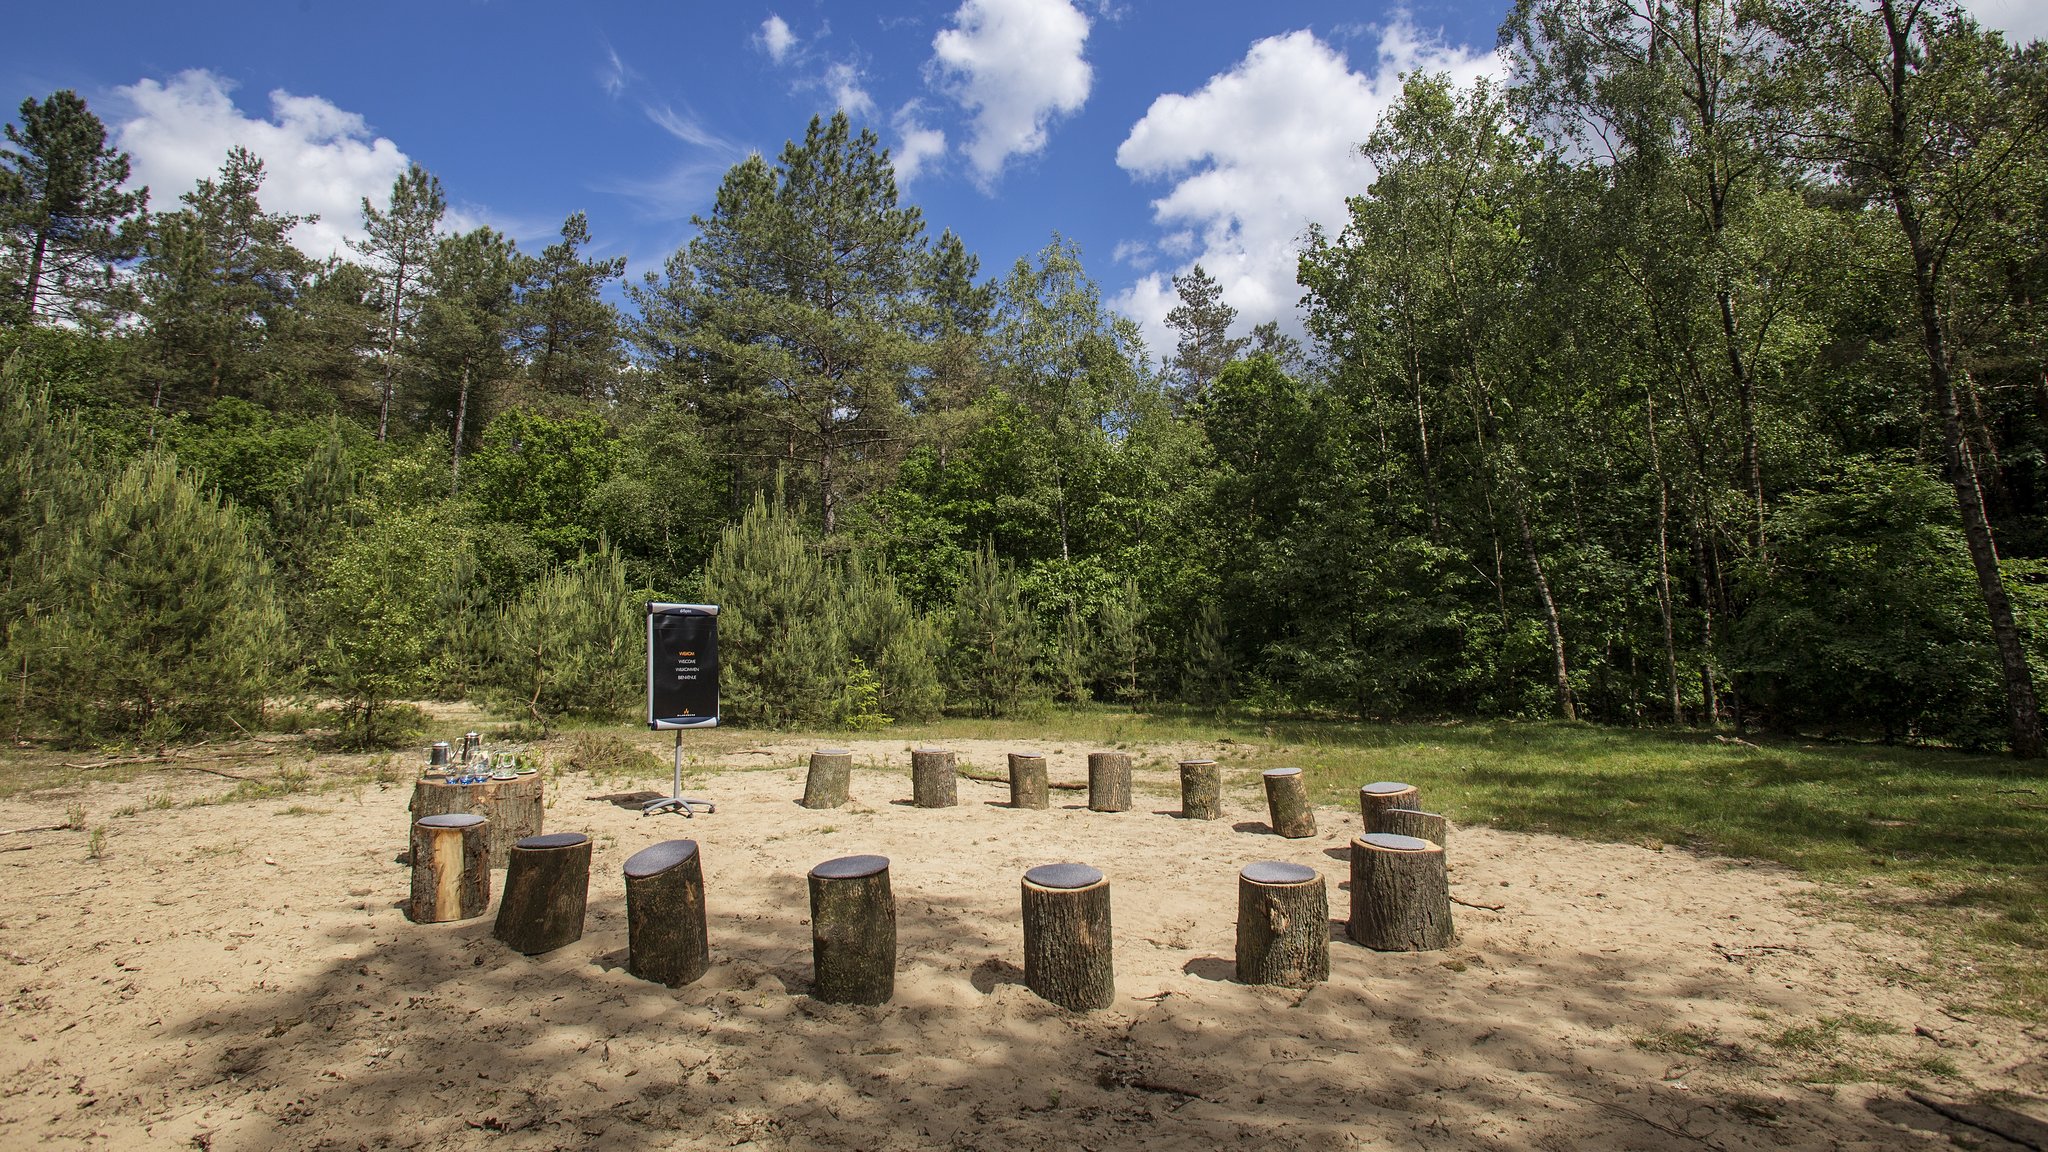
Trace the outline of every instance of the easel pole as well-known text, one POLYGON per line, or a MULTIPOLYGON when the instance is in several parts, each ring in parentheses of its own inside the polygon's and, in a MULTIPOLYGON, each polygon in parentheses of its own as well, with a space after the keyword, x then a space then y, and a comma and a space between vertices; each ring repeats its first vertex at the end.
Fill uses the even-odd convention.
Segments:
POLYGON ((674 783, 672 794, 667 797, 658 798, 643 805, 643 815, 669 810, 679 811, 687 818, 693 818, 697 809, 701 808, 707 812, 716 812, 714 802, 702 799, 685 799, 682 794, 683 730, 675 729, 676 741, 673 755, 674 783))

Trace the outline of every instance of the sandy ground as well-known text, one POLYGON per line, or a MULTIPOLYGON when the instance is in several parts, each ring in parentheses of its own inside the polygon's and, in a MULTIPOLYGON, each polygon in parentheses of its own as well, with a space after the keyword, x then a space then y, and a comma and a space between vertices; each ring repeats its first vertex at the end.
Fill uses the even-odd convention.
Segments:
MULTIPOLYGON (((1252 772, 1232 773, 1221 822, 1180 820, 1171 749, 1150 749, 1132 812, 1089 813, 1083 791, 1054 791, 1051 811, 1010 810, 1004 785, 962 780, 957 808, 913 808, 902 742, 858 741, 852 804, 829 812, 800 808, 802 747, 772 747, 695 770, 686 791, 717 799, 715 815, 646 817, 616 801, 624 785, 564 774, 550 788, 547 829, 594 836, 588 925, 581 941, 536 959, 510 953, 491 937, 491 917, 424 927, 404 919, 407 784, 188 808, 152 807, 220 792, 229 782, 189 772, 0 802, 0 828, 58 822, 78 802, 109 828, 94 860, 81 830, 0 837, 0 1148, 636 1149, 1215 1148, 1586 1149, 2022 1147, 1937 1115, 1895 1082, 1814 1083, 1831 1061, 1876 1070, 1947 1064, 1917 1077, 1941 1100, 2008 1093, 1980 1116, 2024 1134, 2048 1075, 2038 1035, 1991 1016, 1962 1019, 1888 972, 1927 962, 1915 941, 1818 917, 1812 885, 1776 870, 1674 851, 1458 827, 1449 844, 1460 941, 1444 953, 1378 954, 1349 943, 1334 923, 1330 981, 1305 992, 1231 983, 1237 869, 1262 858, 1311 864, 1328 878, 1333 916, 1345 916, 1354 812, 1319 809, 1320 834, 1292 841, 1270 834, 1252 772), (1109 1010, 1072 1015, 1022 986, 1018 883, 1026 867, 1065 859, 1095 864, 1112 880, 1117 1000, 1109 1010), (862 1009, 812 1001, 805 873, 824 859, 868 851, 890 856, 899 916, 899 970, 893 1003, 862 1009), (714 964, 701 982, 673 991, 629 976, 621 862, 640 847, 674 836, 701 844, 714 964), (1818 1029, 1809 1050, 1766 1041, 1801 1026, 1818 1029)), ((1054 781, 1086 780, 1082 748, 1049 756, 1054 781)), ((1001 745, 961 746, 974 771, 1000 773, 1001 745)))

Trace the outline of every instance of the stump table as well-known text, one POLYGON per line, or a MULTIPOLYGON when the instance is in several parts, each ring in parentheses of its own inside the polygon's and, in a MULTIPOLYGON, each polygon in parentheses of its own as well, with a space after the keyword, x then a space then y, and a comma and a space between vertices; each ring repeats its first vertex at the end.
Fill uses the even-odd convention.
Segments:
POLYGON ((835 808, 846 804, 849 795, 852 755, 850 751, 841 749, 820 749, 811 753, 802 806, 811 809, 835 808))
POLYGON ((1089 810, 1100 812, 1121 812, 1129 810, 1132 800, 1132 770, 1130 757, 1123 752, 1089 752, 1088 758, 1089 810))
POLYGON ((1454 940, 1445 856, 1443 846, 1411 836, 1369 833, 1354 840, 1351 846, 1351 904, 1347 932, 1354 941, 1379 951, 1421 951, 1445 948, 1454 940))
POLYGON ((488 818, 487 845, 490 868, 506 868, 512 847, 519 839, 543 833, 543 791, 541 774, 535 773, 514 779, 465 785, 450 784, 444 781, 424 778, 417 780, 409 808, 414 818, 446 814, 475 814, 488 818))
POLYGON ((957 804, 957 777, 955 753, 947 749, 922 748, 912 751, 913 790, 915 806, 923 808, 949 807, 957 804))
POLYGON ((681 839, 661 842, 635 853, 623 865, 628 919, 629 945, 628 971, 635 977, 678 988, 699 979, 708 968, 708 946, 701 861, 696 841, 681 839))
POLYGON ((1240 873, 1235 972, 1239 983, 1304 987, 1326 980, 1329 973, 1329 929, 1327 891, 1322 875, 1308 866, 1267 860, 1246 866, 1240 873))
POLYGON ((1029 809, 1049 809, 1049 786, 1045 756, 1032 752, 1012 752, 1007 754, 1012 808, 1029 809))
POLYGON ((813 931, 814 997, 825 1002, 871 1005, 885 1004, 893 995, 896 954, 896 915, 889 878, 889 859, 878 855, 856 855, 825 861, 811 870, 808 876, 813 931))
POLYGON ((1038 866, 1025 872, 1022 883, 1022 919, 1025 954, 1025 983, 1035 994, 1062 1007, 1078 1012, 1109 1007, 1114 999, 1113 955, 1110 895, 1108 881, 1099 870, 1083 864, 1065 863, 1038 866))
POLYGON ((1313 810, 1310 806, 1303 773, 1298 767, 1269 769, 1262 774, 1267 796, 1271 825, 1279 835, 1289 838, 1300 838, 1314 836, 1316 829, 1313 810))
POLYGON ((1188 819, 1219 819, 1222 815, 1220 799, 1221 773, 1216 761, 1207 759, 1193 759, 1179 762, 1183 803, 1182 816, 1188 819))
POLYGON ((582 935, 588 892, 588 875, 592 846, 589 838, 577 832, 526 837, 513 844, 493 935, 513 950, 533 956, 576 942, 582 935))
POLYGON ((483 914, 490 902, 489 820, 477 814, 442 814, 423 817, 415 822, 410 840, 411 893, 406 916, 416 923, 434 923, 473 918, 483 914))

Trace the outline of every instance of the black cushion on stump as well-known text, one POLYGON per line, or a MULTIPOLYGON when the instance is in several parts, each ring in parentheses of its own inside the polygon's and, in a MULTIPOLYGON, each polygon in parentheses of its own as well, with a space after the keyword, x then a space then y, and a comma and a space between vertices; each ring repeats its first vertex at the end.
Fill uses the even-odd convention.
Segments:
POLYGON ((641 850, 628 859, 623 866, 624 875, 630 879, 641 879, 659 874, 688 860, 697 854, 699 845, 693 840, 680 839, 661 842, 641 850))
POLYGON ((1034 867, 1024 874, 1025 880, 1039 887, 1057 889, 1077 889, 1089 887, 1103 880, 1103 873, 1092 867, 1077 863, 1059 863, 1034 867))
POLYGON ((584 843, 589 837, 580 833, 567 832, 532 836, 519 839, 514 844, 514 849, 537 850, 548 850, 575 846, 584 843))
POLYGON ((825 861, 812 869, 809 875, 823 879, 854 879, 873 875, 887 869, 890 864, 889 858, 879 855, 855 855, 825 861))
POLYGON ((1410 786, 1404 783, 1392 782, 1376 782, 1362 787, 1361 792, 1377 795, 1387 795, 1394 794, 1408 790, 1410 786))
POLYGON ((486 822, 486 817, 472 813, 452 813, 432 815, 420 818, 417 822, 420 826, 431 828, 465 828, 486 822))
POLYGON ((1276 861, 1264 861, 1251 864, 1242 869, 1241 874, 1244 879, 1257 883, 1270 884, 1293 884, 1304 883, 1316 878, 1318 874, 1314 869, 1298 864, 1276 861))
POLYGON ((1301 769, 1297 767, 1288 767, 1266 770, 1261 774, 1265 777, 1275 777, 1297 775, 1301 774, 1301 769))
POLYGON ((1359 837, 1360 841, 1381 849, 1396 851, 1425 851, 1435 847, 1431 842, 1417 837, 1386 833, 1370 833, 1359 837))

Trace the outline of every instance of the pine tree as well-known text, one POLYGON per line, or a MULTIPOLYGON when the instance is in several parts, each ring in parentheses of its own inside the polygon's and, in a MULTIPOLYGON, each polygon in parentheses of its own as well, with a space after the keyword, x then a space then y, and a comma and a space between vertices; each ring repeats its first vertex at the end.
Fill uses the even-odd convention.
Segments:
POLYGON ((20 125, 7 124, 2 130, 10 148, 0 149, 0 298, 0 323, 18 320, 94 325, 118 319, 129 303, 126 287, 115 274, 115 267, 138 254, 148 190, 122 191, 129 174, 129 157, 107 145, 105 127, 74 92, 60 89, 41 102, 25 99, 19 109, 20 125))
POLYGON ((838 620, 834 572, 790 514, 758 495, 740 522, 725 529, 704 570, 703 587, 706 601, 720 605, 721 712, 740 724, 774 727, 826 723, 834 718, 849 659, 845 636, 838 620))
POLYGON ((1241 354, 1249 339, 1229 337, 1229 330, 1236 318, 1236 310, 1222 300, 1220 286, 1198 262, 1189 272, 1171 278, 1180 303, 1166 314, 1166 323, 1180 335, 1171 363, 1181 387, 1184 401, 1198 404, 1224 366, 1241 354))
POLYGON ((586 214, 577 211, 564 220, 560 241, 544 249, 537 258, 525 262, 515 311, 516 341, 537 389, 593 400, 611 386, 619 369, 620 321, 614 308, 601 296, 605 283, 623 276, 626 260, 623 256, 600 260, 584 260, 579 253, 591 241, 586 214))
POLYGON ((385 316, 377 441, 385 441, 393 398, 401 337, 406 334, 419 310, 419 300, 430 256, 435 250, 438 228, 447 205, 439 181, 415 163, 394 181, 386 209, 378 209, 365 197, 362 202, 366 238, 350 246, 367 259, 377 275, 385 316))
POLYGON ((926 721, 939 715, 944 703, 944 689, 938 671, 944 645, 932 623, 919 616, 880 561, 857 552, 848 556, 841 567, 840 617, 846 636, 849 653, 877 678, 879 709, 891 718, 926 721))
POLYGON ((1045 693, 1035 674, 1040 648, 1035 623, 1025 603, 1014 566, 986 545, 969 559, 948 618, 947 695, 985 716, 1012 715, 1042 701, 1045 693))
POLYGON ((428 510, 415 508, 386 513, 374 523, 333 539, 323 554, 316 587, 309 596, 310 656, 314 681, 341 702, 353 738, 372 747, 393 734, 379 725, 393 702, 415 696, 426 686, 428 664, 437 640, 436 591, 445 583, 449 563, 436 517, 428 510))
POLYGON ((494 679, 504 701, 545 725, 563 716, 615 717, 628 710, 644 684, 644 598, 629 593, 624 562, 608 544, 601 543, 597 550, 549 572, 506 608, 499 618, 494 679))
POLYGON ((1127 579, 1113 596, 1102 605, 1097 615, 1092 665, 1094 682, 1106 698, 1124 704, 1136 703, 1142 698, 1142 672, 1154 651, 1146 630, 1145 609, 1136 581, 1127 579))

